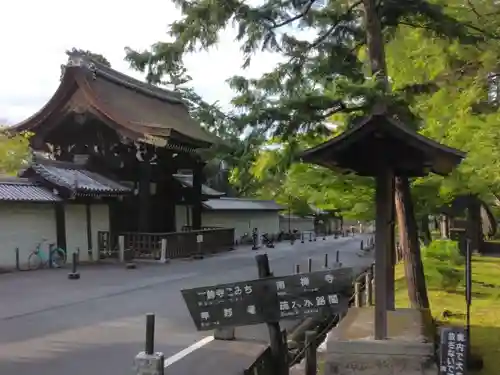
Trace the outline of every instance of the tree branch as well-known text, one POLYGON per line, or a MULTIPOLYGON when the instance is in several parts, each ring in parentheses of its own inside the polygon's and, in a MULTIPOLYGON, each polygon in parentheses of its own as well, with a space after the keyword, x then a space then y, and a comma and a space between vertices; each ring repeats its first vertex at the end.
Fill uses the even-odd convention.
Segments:
POLYGON ((344 102, 338 100, 337 105, 337 106, 326 111, 323 115, 319 116, 319 118, 324 119, 325 119, 337 113, 350 113, 358 111, 364 110, 368 107, 365 106, 349 107, 346 106, 344 102))
POLYGON ((320 36, 313 42, 309 48, 310 49, 315 48, 323 42, 338 26, 344 19, 346 17, 352 13, 352 11, 362 3, 362 0, 359 0, 351 5, 344 14, 340 17, 339 18, 336 23, 333 24, 324 34, 320 36))
MULTIPOLYGON (((478 32, 483 35, 496 40, 500 40, 500 36, 495 34, 493 34, 477 26, 475 26, 469 23, 463 23, 464 26, 478 32)), ((404 21, 399 21, 399 25, 404 25, 415 28, 419 28, 431 31, 436 31, 432 28, 421 24, 415 24, 410 22, 404 21)))
POLYGON ((467 2, 471 10, 477 17, 478 18, 482 18, 483 16, 477 12, 477 11, 474 5, 473 5, 471 0, 467 0, 467 2))
POLYGON ((310 0, 305 4, 303 8, 298 14, 279 23, 271 19, 267 19, 273 23, 273 26, 269 29, 271 30, 276 29, 289 24, 293 22, 298 20, 306 15, 310 10, 312 6, 316 0, 310 0))

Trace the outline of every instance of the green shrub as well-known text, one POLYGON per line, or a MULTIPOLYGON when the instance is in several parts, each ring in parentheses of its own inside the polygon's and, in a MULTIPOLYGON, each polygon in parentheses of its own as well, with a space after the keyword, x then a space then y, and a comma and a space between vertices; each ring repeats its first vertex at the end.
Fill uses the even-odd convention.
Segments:
POLYGON ((463 266, 465 262, 465 258, 461 254, 458 248, 458 243, 454 241, 448 240, 433 240, 429 246, 423 248, 422 254, 425 262, 426 259, 431 259, 446 263, 450 263, 456 266, 463 266))
POLYGON ((448 240, 434 240, 429 246, 422 249, 422 256, 426 278, 429 287, 440 288, 449 291, 455 291, 463 279, 464 275, 463 266, 465 262, 464 258, 460 253, 456 242, 448 240))

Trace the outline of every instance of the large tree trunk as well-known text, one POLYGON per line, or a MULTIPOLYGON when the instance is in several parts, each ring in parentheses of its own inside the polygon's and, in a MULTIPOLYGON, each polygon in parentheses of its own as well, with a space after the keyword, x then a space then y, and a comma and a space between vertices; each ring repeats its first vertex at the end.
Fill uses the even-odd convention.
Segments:
POLYGON ((419 243, 418 238, 418 233, 410 190, 409 180, 405 177, 396 177, 396 186, 395 200, 398 223, 399 233, 405 267, 405 274, 408 286, 408 297, 413 308, 429 308, 426 284, 419 243))
POLYGON ((467 213, 467 236, 470 240, 471 252, 478 252, 481 247, 483 236, 482 230, 481 209, 480 201, 478 200, 476 196, 471 195, 468 200, 467 213))
MULTIPOLYGON (((410 299, 414 307, 426 308, 429 306, 426 289, 423 267, 421 260, 418 236, 418 230, 413 210, 413 204, 411 200, 409 182, 407 178, 398 178, 398 183, 396 183, 396 200, 399 204, 396 207, 396 215, 398 218, 400 237, 405 263, 406 275, 410 299)), ((363 4, 365 13, 366 31, 366 37, 371 69, 372 73, 380 83, 386 92, 390 91, 385 55, 384 41, 379 17, 374 0, 363 0, 363 4)), ((394 268, 389 268, 389 274, 386 276, 394 278, 394 268)), ((393 249, 387 249, 390 251, 396 251, 393 249)))

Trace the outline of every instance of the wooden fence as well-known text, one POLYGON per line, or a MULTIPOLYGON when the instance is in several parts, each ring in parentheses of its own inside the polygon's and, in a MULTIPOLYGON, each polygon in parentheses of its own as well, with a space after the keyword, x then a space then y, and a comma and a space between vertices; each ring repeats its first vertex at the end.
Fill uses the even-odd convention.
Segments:
POLYGON ((123 232, 110 234, 107 230, 98 232, 98 243, 100 258, 118 258, 118 238, 123 235, 125 250, 133 251, 133 257, 137 259, 160 259, 161 255, 161 243, 164 238, 167 244, 166 249, 166 257, 171 259, 176 258, 184 258, 196 255, 204 255, 227 251, 231 249, 234 245, 234 228, 209 228, 211 229, 190 230, 180 232, 158 233, 123 232))

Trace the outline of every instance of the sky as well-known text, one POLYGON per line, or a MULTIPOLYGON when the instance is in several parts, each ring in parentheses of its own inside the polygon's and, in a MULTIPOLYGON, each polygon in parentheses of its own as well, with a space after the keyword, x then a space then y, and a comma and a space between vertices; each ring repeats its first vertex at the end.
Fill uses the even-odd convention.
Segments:
MULTIPOLYGON (((1 2, 0 40, 3 53, 0 62, 0 124, 14 124, 27 118, 44 106, 60 84, 60 66, 68 61, 65 51, 73 47, 101 54, 109 60, 113 68, 142 80, 142 74, 131 70, 123 59, 125 55, 124 48, 128 46, 137 50, 146 49, 155 42, 166 39, 169 24, 180 17, 180 13, 170 0, 144 0, 140 1, 122 0, 88 0, 77 2, 70 2, 59 0, 18 0, 1 2)), ((234 30, 227 30, 222 36, 219 45, 210 51, 189 55, 185 61, 189 73, 193 78, 193 87, 208 102, 218 101, 226 108, 233 95, 225 81, 234 74, 255 77, 269 70, 279 61, 279 57, 270 53, 261 52, 254 57, 251 67, 244 71, 240 68, 243 61, 238 44, 234 40, 234 30)))

